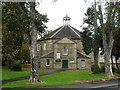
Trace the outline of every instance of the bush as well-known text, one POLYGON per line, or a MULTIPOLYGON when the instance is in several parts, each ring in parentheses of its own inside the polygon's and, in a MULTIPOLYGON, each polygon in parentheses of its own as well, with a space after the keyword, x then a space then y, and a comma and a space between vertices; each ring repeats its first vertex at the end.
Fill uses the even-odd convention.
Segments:
MULTIPOLYGON (((101 73, 105 73, 105 66, 104 64, 101 68, 101 73)), ((115 73, 116 69, 113 65, 112 70, 113 73, 114 71, 115 73)))
POLYGON ((105 73, 105 65, 104 65, 102 66, 101 67, 101 73, 105 73))
POLYGON ((112 72, 115 72, 116 70, 116 69, 113 65, 112 67, 112 72))
POLYGON ((115 72, 119 74, 120 74, 120 67, 118 68, 116 68, 115 72))
POLYGON ((14 71, 22 71, 22 65, 20 60, 16 60, 12 62, 14 63, 11 64, 11 68, 10 69, 14 71))
POLYGON ((95 74, 100 74, 101 72, 101 70, 99 66, 97 65, 92 65, 91 69, 94 75, 95 74))

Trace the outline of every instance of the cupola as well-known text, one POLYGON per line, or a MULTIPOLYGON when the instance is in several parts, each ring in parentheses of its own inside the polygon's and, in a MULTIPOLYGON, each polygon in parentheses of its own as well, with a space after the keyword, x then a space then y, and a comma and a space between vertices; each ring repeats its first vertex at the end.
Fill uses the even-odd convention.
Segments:
POLYGON ((68 17, 67 13, 65 17, 63 17, 63 25, 70 25, 70 17, 68 17))

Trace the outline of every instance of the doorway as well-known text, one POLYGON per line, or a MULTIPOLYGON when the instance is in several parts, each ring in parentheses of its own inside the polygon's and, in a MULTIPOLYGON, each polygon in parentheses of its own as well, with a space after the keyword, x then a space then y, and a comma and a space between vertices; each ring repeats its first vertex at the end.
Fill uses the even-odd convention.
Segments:
POLYGON ((68 68, 68 60, 62 60, 62 68, 68 68))

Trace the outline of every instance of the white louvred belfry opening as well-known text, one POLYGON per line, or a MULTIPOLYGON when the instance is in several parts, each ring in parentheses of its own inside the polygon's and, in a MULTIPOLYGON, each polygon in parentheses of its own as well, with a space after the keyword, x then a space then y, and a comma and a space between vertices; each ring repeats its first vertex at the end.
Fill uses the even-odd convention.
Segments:
POLYGON ((63 19, 63 25, 70 25, 70 17, 68 17, 67 13, 66 15, 63 19))

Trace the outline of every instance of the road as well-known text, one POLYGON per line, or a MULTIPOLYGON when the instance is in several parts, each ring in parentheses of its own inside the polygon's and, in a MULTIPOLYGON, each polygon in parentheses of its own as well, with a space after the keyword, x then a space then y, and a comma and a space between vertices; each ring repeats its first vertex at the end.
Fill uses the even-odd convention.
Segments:
POLYGON ((25 90, 23 89, 27 90, 31 90, 29 89, 34 90, 65 90, 63 89, 72 90, 120 90, 120 79, 118 79, 116 80, 102 81, 96 82, 92 82, 80 84, 68 85, 55 86, 45 87, 31 88, 26 88, 22 87, 18 88, 9 88, 11 89, 5 88, 1 90, 12 90, 10 89, 15 90, 25 90))
POLYGON ((53 86, 49 87, 41 87, 44 88, 83 88, 90 89, 103 88, 120 88, 120 79, 116 80, 112 80, 106 81, 95 82, 85 83, 81 84, 69 85, 53 86))

